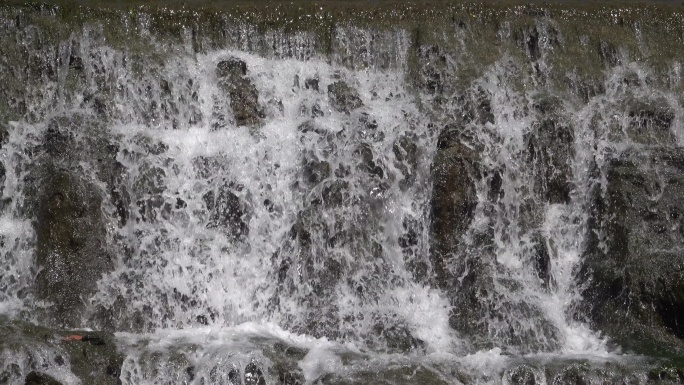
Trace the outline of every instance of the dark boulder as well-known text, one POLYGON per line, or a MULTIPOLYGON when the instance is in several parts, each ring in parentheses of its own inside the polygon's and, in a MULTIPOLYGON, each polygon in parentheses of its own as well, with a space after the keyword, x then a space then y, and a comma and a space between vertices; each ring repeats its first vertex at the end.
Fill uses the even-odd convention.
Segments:
POLYGON ((303 176, 305 181, 309 186, 313 186, 317 185, 326 179, 331 175, 331 168, 330 163, 324 160, 320 160, 313 152, 309 152, 303 159, 303 176))
POLYGON ((44 373, 33 371, 26 376, 25 381, 25 385, 61 385, 61 383, 52 377, 44 373))
POLYGON ((330 99, 332 107, 339 112, 348 113, 363 106, 363 103, 357 91, 345 82, 340 80, 328 85, 328 95, 330 99))
POLYGON ((542 286, 548 288, 552 280, 551 271, 551 260, 548 246, 545 237, 541 234, 538 233, 533 236, 532 257, 533 265, 538 277, 542 282, 542 286))
POLYGON ((436 278, 440 285, 445 285, 448 277, 447 262, 452 257, 471 222, 477 202, 477 197, 475 193, 475 182, 478 178, 479 156, 474 149, 465 144, 461 139, 459 128, 448 124, 439 135, 437 150, 432 167, 433 188, 431 202, 431 224, 432 236, 431 259, 436 278))
POLYGON ((615 45, 611 42, 603 40, 597 43, 597 52, 603 63, 608 67, 615 67, 621 64, 622 62, 619 51, 615 45))
POLYGON ((556 375, 553 380, 553 385, 588 385, 592 383, 592 373, 588 369, 586 365, 571 365, 565 368, 556 375))
POLYGON ((307 78, 305 81, 305 87, 306 89, 310 89, 317 92, 318 90, 319 92, 319 81, 318 77, 313 77, 315 78, 307 78))
POLYGON ((583 276, 588 284, 584 297, 590 318, 594 325, 628 350, 648 354, 663 354, 667 352, 684 352, 684 255, 681 250, 684 239, 684 151, 680 148, 656 148, 648 150, 629 150, 607 166, 605 193, 596 199, 596 218, 589 234, 590 238, 583 265, 583 276), (600 240, 596 234, 605 234, 600 240))
POLYGON ((230 100, 230 106, 233 112, 236 126, 255 126, 261 123, 265 115, 262 108, 259 104, 259 97, 258 92, 251 80, 247 75, 247 67, 245 62, 234 57, 218 63, 216 71, 220 87, 228 93, 230 100))
POLYGON ((256 362, 251 362, 245 367, 244 374, 244 385, 266 385, 265 377, 261 369, 256 362))
POLYGON ((102 275, 113 268, 113 261, 106 248, 106 229, 101 207, 102 203, 101 193, 94 184, 66 170, 52 166, 41 170, 35 193, 31 195, 31 204, 35 213, 35 227, 37 239, 36 252, 36 263, 40 270, 36 278, 35 290, 38 297, 49 302, 52 315, 58 324, 71 327, 80 325, 80 316, 88 297, 95 293, 97 282, 102 275))
POLYGON ((245 62, 238 58, 232 57, 228 59, 218 63, 216 73, 219 78, 233 77, 237 77, 246 76, 247 72, 247 66, 245 62))
POLYGON ((114 265, 113 256, 107 248, 107 228, 112 218, 108 218, 104 198, 108 192, 124 223, 127 203, 117 199, 113 191, 120 191, 124 168, 116 159, 118 148, 110 143, 110 138, 91 117, 76 114, 68 117, 62 116, 49 120, 41 144, 34 149, 36 158, 25 177, 25 203, 22 208, 24 215, 32 219, 36 235, 36 266, 38 271, 34 288, 36 297, 45 301, 47 305, 45 316, 58 325, 72 327, 80 326, 81 318, 86 302, 96 291, 98 282, 102 275, 112 270, 114 265), (91 169, 95 175, 90 174, 84 170, 91 169))

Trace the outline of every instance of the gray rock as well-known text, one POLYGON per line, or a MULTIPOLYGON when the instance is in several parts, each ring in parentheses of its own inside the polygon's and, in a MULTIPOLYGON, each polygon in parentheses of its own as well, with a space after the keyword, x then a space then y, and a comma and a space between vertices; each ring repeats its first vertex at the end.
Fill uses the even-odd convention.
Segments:
POLYGON ((525 364, 521 364, 511 369, 507 370, 504 376, 508 381, 512 385, 535 385, 544 383, 541 378, 537 378, 535 369, 530 366, 525 364))
POLYGON ((353 154, 357 159, 357 169, 361 171, 365 172, 372 176, 378 177, 379 179, 383 179, 384 175, 384 171, 380 164, 380 162, 375 158, 372 147, 367 143, 361 143, 356 149, 353 154))
POLYGON ((209 213, 209 219, 207 225, 208 228, 219 229, 234 240, 242 240, 249 235, 249 225, 244 221, 246 207, 237 195, 230 191, 230 186, 226 185, 219 188, 215 191, 209 191, 202 197, 209 213))
POLYGON ((310 186, 314 186, 320 183, 326 179, 331 175, 331 168, 330 163, 324 160, 319 160, 315 154, 310 153, 305 156, 303 163, 303 175, 304 179, 310 186))
POLYGON ((310 89, 317 92, 318 90, 319 92, 319 79, 316 77, 312 78, 307 78, 305 81, 305 87, 306 89, 310 89))
POLYGON ((6 169, 3 162, 0 162, 0 198, 3 198, 4 187, 6 178, 6 169))
POLYGON ((354 110, 363 106, 363 102, 355 89, 349 86, 346 82, 340 80, 328 85, 328 94, 333 108, 340 112, 349 113, 354 110))
POLYGON ((262 122, 265 115, 262 108, 259 104, 259 97, 258 92, 251 80, 247 75, 247 67, 245 62, 236 58, 232 58, 218 63, 216 73, 219 80, 219 85, 228 93, 230 100, 230 106, 233 111, 235 122, 237 126, 255 126, 262 122))

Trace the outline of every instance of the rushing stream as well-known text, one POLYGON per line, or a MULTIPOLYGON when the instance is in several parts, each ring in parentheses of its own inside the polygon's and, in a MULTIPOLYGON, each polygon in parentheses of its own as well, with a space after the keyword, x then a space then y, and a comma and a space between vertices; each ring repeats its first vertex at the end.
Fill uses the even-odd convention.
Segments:
POLYGON ((681 61, 684 56, 684 13, 675 6, 484 5, 414 4, 246 4, 221 7, 192 4, 166 8, 0 4, 0 384, 533 384, 578 385, 682 383, 684 374, 684 169, 681 61))

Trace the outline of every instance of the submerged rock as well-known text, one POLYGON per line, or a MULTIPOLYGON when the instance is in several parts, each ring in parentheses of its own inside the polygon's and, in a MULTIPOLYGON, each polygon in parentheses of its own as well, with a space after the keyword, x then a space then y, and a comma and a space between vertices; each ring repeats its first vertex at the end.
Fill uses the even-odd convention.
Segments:
POLYGON ((245 207, 241 199, 230 190, 229 186, 223 186, 214 191, 209 191, 202 197, 209 213, 209 219, 207 225, 208 228, 219 229, 223 231, 234 240, 243 240, 249 233, 249 225, 244 221, 245 213, 245 207))
POLYGON ((44 373, 33 371, 26 376, 25 381, 25 385, 61 385, 61 383, 52 377, 44 373))
POLYGON ((663 354, 667 352, 684 352, 684 256, 681 252, 681 246, 684 242, 684 163, 684 151, 680 148, 659 148, 647 150, 630 150, 609 164, 606 173, 605 193, 597 201, 597 218, 590 234, 590 241, 583 264, 583 277, 589 284, 584 296, 593 325, 630 351, 648 354, 663 354), (596 234, 605 234, 600 240, 596 234))
POLYGON ((230 106, 233 112, 236 126, 255 126, 261 123, 265 115, 262 108, 259 104, 259 97, 258 92, 251 80, 247 75, 247 65, 243 60, 232 57, 227 60, 219 62, 216 70, 216 74, 219 79, 219 85, 228 93, 230 100, 230 106))
POLYGON ((357 91, 345 82, 340 80, 328 85, 328 95, 331 101, 331 104, 333 108, 340 112, 349 113, 354 110, 363 106, 363 103, 357 91))
POLYGON ((259 366, 255 362, 251 362, 245 367, 244 374, 244 385, 266 385, 266 381, 263 373, 259 366))

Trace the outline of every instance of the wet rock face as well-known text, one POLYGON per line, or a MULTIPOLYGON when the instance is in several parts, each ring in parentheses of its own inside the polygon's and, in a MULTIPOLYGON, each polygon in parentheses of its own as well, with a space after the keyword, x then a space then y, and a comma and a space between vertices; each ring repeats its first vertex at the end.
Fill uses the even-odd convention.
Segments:
POLYGON ((0 384, 28 384, 57 385, 61 383, 54 378, 54 374, 69 370, 85 384, 115 385, 120 383, 119 379, 123 362, 123 355, 119 353, 113 335, 100 332, 68 332, 51 329, 16 320, 10 321, 0 316, 0 353, 4 358, 3 365, 10 370, 0 371, 0 384))
POLYGON ((228 93, 230 100, 230 106, 233 111, 236 126, 255 126, 262 122, 265 115, 258 101, 259 96, 256 88, 247 74, 247 67, 245 62, 237 58, 230 58, 217 64, 216 74, 219 79, 219 85, 228 93))
POLYGON ((675 113, 668 105, 666 101, 661 100, 652 103, 636 102, 629 108, 628 115, 628 125, 626 129, 627 136, 633 141, 637 143, 649 145, 674 145, 676 141, 671 128, 675 118, 675 113))
POLYGON ((417 56, 423 64, 420 68, 414 80, 418 88, 432 95, 438 95, 443 93, 446 85, 450 79, 448 79, 449 76, 447 56, 439 46, 431 45, 424 45, 417 48, 417 56))
POLYGON ((538 379, 534 368, 528 365, 523 364, 509 370, 504 374, 504 378, 508 380, 510 384, 515 385, 536 385, 543 382, 538 379))
POLYGON ((363 103, 357 91, 345 82, 340 80, 328 85, 328 95, 330 99, 332 107, 339 111, 339 112, 348 113, 363 106, 363 103))
POLYGON ((448 277, 446 265, 451 253, 455 252, 457 246, 472 220, 474 209, 477 204, 474 184, 478 173, 478 156, 475 151, 464 144, 459 137, 459 131, 456 126, 447 125, 439 136, 437 152, 433 161, 432 169, 433 179, 433 193, 431 201, 432 233, 433 239, 431 258, 437 280, 440 285, 445 285, 448 277))
POLYGON ((628 151, 608 165, 606 193, 598 202, 597 223, 592 231, 604 235, 605 249, 598 246, 597 238, 585 256, 584 273, 590 283, 585 295, 588 303, 593 305, 590 314, 595 326, 629 349, 646 353, 662 351, 684 351, 684 257, 680 251, 684 240, 684 152, 681 148, 657 148, 649 150, 628 151))
POLYGON ((534 125, 532 130, 526 138, 528 155, 528 161, 535 166, 536 174, 534 189, 536 193, 544 198, 546 202, 554 204, 569 202, 572 188, 571 180, 572 176, 571 163, 574 156, 574 135, 572 127, 564 123, 562 118, 557 113, 561 106, 559 100, 551 98, 539 101, 535 104, 535 108, 540 115, 540 120, 534 125))
POLYGON ((101 210, 102 199, 95 186, 64 170, 55 168, 49 170, 41 179, 39 186, 40 195, 35 197, 37 245, 36 252, 36 262, 41 269, 36 278, 36 291, 39 297, 53 303, 52 308, 55 319, 61 324, 75 326, 80 322, 79 315, 88 296, 95 292, 97 282, 103 273, 113 269, 113 263, 105 248, 105 230, 101 210))
MULTIPOLYGON (((103 137, 98 136, 85 118, 75 116, 71 118, 61 117, 50 121, 45 132, 42 143, 37 150, 38 160, 27 176, 25 212, 33 221, 37 239, 36 250, 36 263, 38 271, 34 288, 36 296, 48 303, 48 318, 62 326, 75 327, 80 325, 82 312, 89 297, 95 293, 97 282, 102 275, 112 270, 114 264, 113 259, 106 246, 107 231, 103 203, 105 193, 78 164, 98 160, 93 169, 96 177, 101 180, 110 192, 116 190, 121 170, 115 158, 117 150, 103 137), (76 140, 76 132, 81 129, 92 135, 76 140)), ((111 194, 112 203, 125 211, 125 206, 118 205, 117 194, 111 194)))

